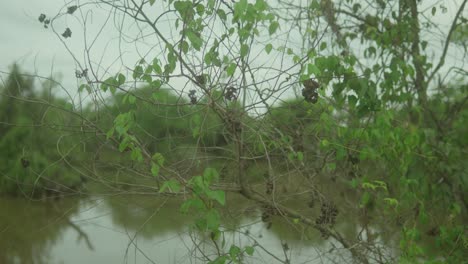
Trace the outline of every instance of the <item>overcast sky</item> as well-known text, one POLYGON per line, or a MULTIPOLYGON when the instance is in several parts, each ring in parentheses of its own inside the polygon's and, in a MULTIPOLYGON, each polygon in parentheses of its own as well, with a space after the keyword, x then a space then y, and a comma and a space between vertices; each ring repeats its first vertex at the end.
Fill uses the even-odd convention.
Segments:
MULTIPOLYGON (((75 75, 76 68, 73 59, 67 51, 59 38, 50 29, 45 29, 37 19, 42 12, 48 16, 57 14, 65 5, 65 1, 51 0, 18 0, 12 1, 0 0, 0 71, 8 71, 9 66, 15 62, 19 63, 25 71, 43 76, 49 76, 53 73, 62 73, 62 82, 69 92, 76 92, 77 82, 75 75)), ((115 66, 115 70, 119 70, 119 63, 114 62, 120 53, 116 45, 105 46, 109 41, 118 39, 117 31, 112 32, 112 24, 101 34, 103 42, 98 43, 97 53, 93 54, 97 58, 103 57, 106 62, 106 66, 115 66)), ((74 29, 74 35, 65 41, 78 56, 83 56, 82 49, 83 40, 78 29, 81 26, 74 21, 73 16, 61 19, 61 23, 57 27, 57 32, 68 26, 74 29)), ((443 1, 448 7, 448 13, 436 16, 435 22, 440 25, 448 26, 455 15, 457 5, 462 0, 449 0, 443 1)), ((460 57, 458 53, 450 53, 447 62, 456 62, 459 66, 464 67, 464 63, 459 61, 460 57)), ((134 63, 138 55, 128 46, 128 50, 124 50, 124 54, 130 54, 128 58, 132 58, 127 63, 134 63)), ((100 19, 105 19, 104 15, 99 14, 100 10, 94 10, 92 15, 94 24, 100 19)), ((89 27, 97 33, 98 27, 89 27)), ((463 14, 467 15, 467 9, 463 14)), ((428 1, 433 3, 437 1, 428 1)))
POLYGON ((12 1, 0 0, 0 62, 0 70, 6 70, 15 60, 29 70, 35 69, 35 68, 50 72, 50 67, 54 63, 58 70, 69 66, 71 61, 64 51, 63 47, 52 32, 43 28, 37 19, 41 13, 48 13, 53 14, 57 12, 62 5, 61 1, 18 0, 12 1))
POLYGON ((15 62, 19 64, 21 68, 29 73, 36 74, 43 76, 49 76, 53 73, 59 73, 63 74, 63 84, 67 87, 76 86, 76 82, 72 75, 75 68, 72 57, 68 54, 63 46, 55 35, 50 29, 45 29, 38 20, 40 13, 52 14, 56 14, 64 2, 56 0, 41 1, 39 0, 18 0, 12 1, 4 0, 0 0, 0 70, 4 72, 9 70, 9 67, 15 62))

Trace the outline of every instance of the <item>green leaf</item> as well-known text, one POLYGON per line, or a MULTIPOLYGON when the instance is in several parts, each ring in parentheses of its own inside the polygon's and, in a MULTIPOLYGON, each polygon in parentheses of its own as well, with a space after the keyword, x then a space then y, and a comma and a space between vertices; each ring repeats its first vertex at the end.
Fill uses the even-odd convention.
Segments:
MULTIPOLYGON (((177 57, 172 51, 167 53, 167 59, 169 64, 165 65, 164 69, 165 73, 172 73, 175 69, 176 67, 177 57)), ((171 50, 173 50, 172 48, 171 50)))
POLYGON ((256 0, 254 7, 257 9, 255 10, 262 12, 260 11, 265 11, 268 7, 268 6, 265 0, 256 0))
POLYGON ((203 176, 204 180, 209 184, 210 184, 215 181, 218 181, 219 179, 219 175, 215 168, 206 168, 204 171, 203 176))
POLYGON ((154 59, 153 62, 152 67, 154 72, 158 74, 162 74, 162 70, 157 59, 154 59))
POLYGON ((195 211, 200 211, 205 209, 205 205, 201 199, 197 197, 196 198, 192 198, 185 201, 184 202, 181 206, 180 208, 181 212, 186 213, 190 210, 189 209, 193 207, 195 211))
POLYGON ((207 190, 206 193, 207 197, 218 202, 220 204, 224 206, 225 204, 225 192, 220 190, 207 190))
POLYGON ((457 203, 453 203, 451 207, 451 210, 453 214, 458 215, 461 213, 461 206, 457 203))
POLYGON ((163 83, 159 80, 156 80, 151 82, 150 87, 154 89, 158 89, 161 88, 162 84, 163 83))
POLYGON ((246 44, 242 44, 241 46, 240 53, 241 57, 245 57, 248 54, 249 50, 249 46, 246 44))
POLYGON ((128 99, 130 104, 135 104, 136 101, 136 97, 132 95, 129 95, 128 99))
POLYGON ((205 6, 201 4, 197 4, 196 9, 198 15, 201 16, 202 16, 205 11, 205 6))
POLYGON ((272 44, 268 43, 270 44, 268 44, 265 46, 265 50, 267 53, 268 55, 270 53, 273 47, 272 44))
POLYGON ((365 182, 361 184, 362 188, 365 189, 370 189, 375 190, 378 186, 368 182, 365 182))
POLYGON ((126 78, 125 77, 122 73, 119 73, 117 76, 117 85, 119 86, 125 83, 126 78))
POLYGON ((397 202, 399 201, 393 198, 384 198, 383 200, 389 204, 391 206, 397 207, 399 203, 397 202))
POLYGON ((428 223, 429 219, 429 217, 427 213, 425 213, 422 209, 420 213, 419 212, 418 220, 421 224, 426 225, 428 223))
POLYGON ((381 188, 386 191, 387 191, 387 186, 385 182, 377 180, 375 180, 373 181, 376 186, 381 188))
POLYGON ((137 65, 139 66, 136 66, 133 72, 133 76, 132 74, 133 79, 137 80, 138 79, 141 77, 144 71, 143 72, 143 67, 141 65, 137 65))
POLYGON ((192 8, 192 3, 189 1, 177 1, 175 2, 174 3, 174 8, 179 12, 180 16, 184 19, 191 15, 190 13, 192 8))
POLYGON ((309 76, 311 74, 317 75, 315 76, 320 75, 321 71, 320 70, 315 64, 309 63, 308 66, 308 72, 309 76))
POLYGON ((152 6, 155 2, 155 0, 149 0, 150 5, 152 6))
POLYGON ((328 171, 332 172, 336 170, 336 163, 332 162, 333 163, 328 163, 327 166, 328 171))
POLYGON ((279 26, 279 23, 276 21, 274 21, 270 23, 269 30, 269 34, 272 35, 276 32, 279 26))
POLYGON ((114 128, 111 128, 106 134, 106 139, 108 139, 112 137, 114 133, 114 128))
POLYGON ((201 176, 194 176, 196 177, 192 177, 189 182, 192 186, 195 192, 199 194, 201 193, 205 193, 208 186, 207 184, 201 176))
POLYGON ((206 224, 208 229, 213 231, 218 230, 218 229, 220 225, 220 216, 218 211, 214 209, 210 209, 206 214, 206 224))
POLYGON ((371 197, 370 193, 366 191, 366 193, 365 191, 361 197, 361 199, 360 206, 361 208, 368 205, 371 201, 371 197))
POLYGON ((234 4, 234 16, 239 17, 241 17, 246 10, 247 9, 248 1, 246 0, 240 0, 234 4))
POLYGON ((210 264, 225 264, 228 259, 228 256, 224 255, 220 256, 214 260, 207 263, 210 264))
POLYGON ((320 143, 321 146, 323 147, 327 147, 329 145, 329 141, 325 139, 323 139, 320 143))
POLYGON ((91 91, 91 87, 87 84, 81 84, 78 89, 79 92, 83 92, 81 91, 86 90, 89 94, 91 91))
POLYGON ((192 129, 192 137, 194 138, 198 138, 200 135, 200 127, 196 127, 192 129))
POLYGON ((157 177, 159 175, 160 167, 159 165, 153 162, 150 164, 152 164, 151 168, 151 172, 154 177, 157 177))
POLYGON ((199 33, 196 33, 190 30, 189 29, 186 33, 186 35, 192 44, 193 47, 198 51, 199 51, 203 44, 203 40, 199 37, 199 33))
POLYGON ((159 192, 161 193, 168 189, 174 192, 179 192, 181 188, 180 183, 177 181, 173 179, 170 180, 165 182, 164 182, 159 192))
POLYGON ((352 95, 348 95, 348 102, 351 106, 355 107, 353 106, 356 106, 358 100, 356 96, 352 95))
POLYGON ((219 16, 221 20, 226 21, 227 17, 226 12, 225 14, 224 10, 220 9, 217 10, 217 15, 219 16))
POLYGON ((432 6, 432 11, 431 12, 433 16, 435 15, 436 11, 437 10, 435 6, 433 8, 432 6))
POLYGON ((237 258, 241 251, 239 247, 234 245, 233 244, 230 248, 229 253, 232 259, 237 259, 237 258))
POLYGON ((102 82, 101 86, 101 90, 105 92, 109 89, 109 86, 114 85, 115 81, 116 80, 112 77, 107 78, 104 82, 102 82))
POLYGON ((152 160, 158 164, 159 166, 163 166, 165 160, 164 156, 160 153, 156 153, 152 156, 152 160))
POLYGON ((246 246, 244 249, 247 255, 248 254, 250 256, 252 256, 254 253, 254 247, 250 246, 246 246))
POLYGON ((297 158, 299 161, 303 161, 303 152, 300 152, 300 151, 295 154, 297 154, 297 158))
POLYGON ((326 42, 322 42, 320 45, 320 48, 318 48, 322 51, 326 49, 327 47, 327 43, 326 42))
POLYGON ((187 42, 183 40, 179 43, 179 47, 182 51, 182 52, 186 54, 186 52, 187 54, 189 50, 189 46, 188 42, 187 42))
POLYGON ((213 54, 214 52, 212 51, 210 51, 206 53, 204 57, 204 61, 206 65, 211 65, 211 64, 213 60, 214 54, 213 54))
POLYGON ((229 77, 234 75, 237 65, 238 64, 232 63, 231 62, 227 68, 226 67, 226 72, 229 77))
POLYGON ((131 154, 131 159, 135 161, 138 161, 139 162, 143 160, 143 155, 142 157, 141 149, 139 148, 133 148, 131 154))
POLYGON ((124 139, 119 145, 119 151, 122 152, 125 150, 126 150, 130 143, 128 139, 129 138, 124 138, 124 139))
POLYGON ((358 187, 359 183, 357 179, 355 178, 353 179, 352 179, 350 183, 352 188, 356 189, 358 187))

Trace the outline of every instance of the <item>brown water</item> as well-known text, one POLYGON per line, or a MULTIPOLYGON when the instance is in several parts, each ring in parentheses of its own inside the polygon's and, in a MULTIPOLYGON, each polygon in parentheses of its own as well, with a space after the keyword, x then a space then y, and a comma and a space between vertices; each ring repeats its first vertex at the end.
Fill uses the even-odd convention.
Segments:
MULTIPOLYGON (((17 263, 48 263, 52 264, 97 263, 204 263, 201 252, 212 257, 215 252, 214 244, 201 234, 194 232, 191 226, 195 219, 193 215, 184 215, 179 212, 180 200, 175 198, 164 198, 151 196, 121 195, 116 196, 76 197, 64 198, 58 201, 41 202, 24 199, 0 198, 0 264, 17 263)), ((245 258, 243 263, 279 263, 276 258, 284 260, 286 255, 291 263, 340 263, 349 262, 349 254, 337 242, 330 239, 323 240, 317 232, 277 218, 270 227, 260 219, 261 213, 258 208, 242 199, 233 198, 228 200, 229 207, 223 210, 223 227, 226 231, 224 237, 224 250, 228 252, 230 245, 247 246, 261 244, 268 252, 256 245, 254 256, 245 258)), ((354 217, 349 217, 349 221, 337 221, 345 223, 339 228, 348 236, 355 236, 359 231, 359 224, 354 217)), ((383 242, 391 244, 390 238, 382 238, 383 242)))

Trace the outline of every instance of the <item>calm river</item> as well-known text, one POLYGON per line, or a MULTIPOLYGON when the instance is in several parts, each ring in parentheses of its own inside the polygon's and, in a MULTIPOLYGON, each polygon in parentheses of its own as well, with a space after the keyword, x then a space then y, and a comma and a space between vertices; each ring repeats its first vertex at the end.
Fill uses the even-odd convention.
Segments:
MULTIPOLYGON (((40 202, 24 199, 0 198, 0 263, 38 264, 42 263, 55 264, 63 263, 67 264, 162 263, 206 263, 201 260, 202 253, 209 255, 214 253, 215 247, 211 241, 190 229, 195 219, 193 215, 184 215, 179 212, 180 201, 176 198, 164 198, 140 195, 120 195, 109 196, 71 197, 52 202, 40 202)), ((291 263, 343 263, 349 261, 349 254, 336 241, 322 239, 319 233, 285 221, 279 218, 275 219, 270 227, 261 221, 261 211, 253 204, 249 204, 238 198, 228 198, 228 208, 223 210, 224 245, 226 252, 232 244, 243 246, 255 246, 254 256, 245 258, 244 263, 280 263, 276 258, 284 260, 287 256, 291 263)), ((355 236, 359 231, 359 226, 354 217, 348 217, 350 221, 336 221, 347 223, 338 228, 348 236, 355 236)), ((386 244, 393 244, 389 237, 380 239, 386 244)))

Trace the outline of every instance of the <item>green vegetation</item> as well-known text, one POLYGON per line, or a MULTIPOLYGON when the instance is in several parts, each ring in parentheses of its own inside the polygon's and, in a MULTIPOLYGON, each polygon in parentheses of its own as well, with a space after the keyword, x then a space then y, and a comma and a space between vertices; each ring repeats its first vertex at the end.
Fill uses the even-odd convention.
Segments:
MULTIPOLYGON (((82 183, 82 176, 117 192, 123 188, 158 195, 183 195, 182 213, 197 216, 193 228, 209 237, 217 253, 204 258, 208 263, 241 263, 263 247, 255 243, 245 246, 225 244, 220 209, 230 205, 225 193, 234 192, 259 205, 262 211, 261 220, 271 227, 274 218, 283 217, 295 228, 312 228, 325 239, 332 238, 359 263, 461 263, 468 258, 467 211, 468 173, 467 152, 468 90, 466 70, 453 66, 443 77, 442 70, 449 50, 455 45, 464 45, 466 20, 461 14, 467 1, 461 1, 443 44, 440 59, 430 59, 431 50, 424 34, 436 29, 431 17, 445 9, 435 7, 424 11, 417 0, 398 1, 398 8, 381 0, 364 8, 359 1, 312 1, 303 7, 281 1, 271 5, 264 0, 227 2, 207 1, 169 1, 163 5, 151 0, 141 4, 125 3, 125 11, 109 2, 101 3, 141 26, 135 39, 151 35, 157 43, 162 43, 159 55, 139 57, 127 76, 123 70, 111 76, 90 76, 87 68, 79 68, 80 93, 101 94, 105 100, 96 101, 85 111, 74 110, 65 100, 47 96, 47 105, 41 105, 44 95, 36 97, 31 80, 23 77, 15 67, 1 93, 6 95, 0 103, 3 123, 0 127, 2 156, 0 187, 3 192, 30 195, 35 189, 74 190, 82 183), (396 225, 400 230, 398 251, 381 245, 371 227, 376 225, 396 225), (362 218, 362 229, 348 236, 343 235, 339 225, 346 222, 343 212, 362 218), (94 136, 83 138, 76 132, 62 143, 62 128, 79 125, 94 136), (282 34, 299 37, 299 43, 276 40, 282 34), (346 199, 339 205, 328 192, 339 191, 346 199), (67 156, 54 150, 58 142, 71 152, 67 156), (304 10, 307 16, 280 13, 286 10, 304 10), (165 22, 147 15, 161 9, 165 22), (299 212, 307 204, 317 215, 299 212), (174 32, 160 31, 169 22, 174 32), (85 158, 84 149, 96 159, 85 158), (73 174, 77 167, 82 171, 81 176, 73 174), (74 149, 76 141, 86 147, 74 149), (30 129, 39 124, 41 129, 30 129)), ((62 38, 74 38, 73 29, 67 28, 62 38)), ((72 6, 66 17, 82 7, 72 6)), ((58 17, 49 22, 58 24, 64 22, 58 17)))
POLYGON ((78 174, 73 173, 63 158, 68 153, 61 153, 60 150, 71 148, 80 137, 75 134, 70 134, 79 123, 78 119, 72 117, 64 111, 72 111, 70 103, 63 99, 55 98, 49 91, 54 87, 50 87, 51 83, 45 82, 43 90, 38 92, 34 90, 34 78, 23 75, 17 66, 13 65, 11 72, 6 81, 4 86, 0 88, 2 95, 0 102, 0 113, 2 122, 0 126, 0 147, 1 151, 0 168, 0 192, 9 194, 35 197, 43 195, 50 196, 57 196, 64 192, 74 191, 80 187, 82 180, 78 174))

